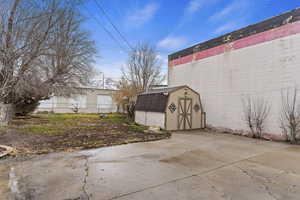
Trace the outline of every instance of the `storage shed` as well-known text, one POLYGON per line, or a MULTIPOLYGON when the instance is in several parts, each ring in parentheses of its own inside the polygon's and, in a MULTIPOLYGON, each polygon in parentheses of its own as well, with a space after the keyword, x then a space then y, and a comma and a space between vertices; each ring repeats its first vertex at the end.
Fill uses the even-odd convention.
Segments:
POLYGON ((203 110, 199 94, 187 86, 178 86, 169 88, 155 89, 142 93, 138 95, 136 104, 135 113, 135 119, 136 123, 148 126, 155 126, 160 127, 167 130, 184 130, 204 128, 205 126, 205 114, 203 110))

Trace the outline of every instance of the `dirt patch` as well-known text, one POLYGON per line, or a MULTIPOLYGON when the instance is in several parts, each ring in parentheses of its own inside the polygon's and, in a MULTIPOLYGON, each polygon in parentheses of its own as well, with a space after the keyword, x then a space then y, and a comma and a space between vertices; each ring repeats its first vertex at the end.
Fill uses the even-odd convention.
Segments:
POLYGON ((40 114, 30 117, 14 119, 5 130, 1 130, 0 138, 1 144, 7 145, 16 148, 17 150, 16 154, 20 155, 29 154, 39 154, 63 151, 72 151, 116 145, 136 142, 140 142, 158 140, 170 137, 170 134, 166 132, 156 133, 147 133, 143 132, 148 128, 137 125, 127 119, 125 115, 117 114, 108 114, 106 119, 101 119, 99 115, 93 114, 40 114))

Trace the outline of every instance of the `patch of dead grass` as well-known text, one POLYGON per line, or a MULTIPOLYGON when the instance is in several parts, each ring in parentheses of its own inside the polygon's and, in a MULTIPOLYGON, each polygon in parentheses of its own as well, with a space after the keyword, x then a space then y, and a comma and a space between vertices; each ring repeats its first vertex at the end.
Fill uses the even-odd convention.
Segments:
POLYGON ((35 125, 28 125, 30 126, 26 126, 23 128, 24 132, 32 134, 60 134, 64 133, 64 129, 58 127, 35 125))
POLYGON ((0 131, 0 141, 6 141, 7 144, 13 144, 14 147, 18 149, 17 154, 43 154, 53 152, 64 151, 71 152, 76 150, 83 149, 97 148, 101 147, 138 142, 157 140, 167 138, 171 135, 168 133, 159 134, 143 132, 148 128, 146 127, 137 125, 126 117, 126 115, 118 114, 108 114, 107 118, 101 119, 99 114, 37 114, 30 117, 22 118, 17 118, 12 121, 9 126, 5 128, 5 131, 9 130, 10 134, 1 135, 1 128, 0 131))

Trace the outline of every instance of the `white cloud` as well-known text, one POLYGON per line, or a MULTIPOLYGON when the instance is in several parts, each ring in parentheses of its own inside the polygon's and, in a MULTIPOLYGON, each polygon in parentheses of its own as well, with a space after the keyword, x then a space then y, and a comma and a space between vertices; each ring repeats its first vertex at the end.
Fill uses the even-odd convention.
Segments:
POLYGON ((235 30, 240 27, 244 25, 243 24, 238 22, 228 22, 230 23, 226 23, 216 28, 216 31, 215 29, 214 34, 219 34, 235 30))
POLYGON ((203 0, 190 0, 190 1, 187 6, 185 10, 185 13, 188 14, 192 14, 196 12, 203 6, 205 1, 203 0))
POLYGON ((231 14, 235 15, 234 14, 234 13, 239 12, 239 13, 244 12, 244 9, 248 7, 248 3, 246 1, 242 0, 236 0, 221 10, 217 12, 208 19, 211 21, 218 21, 227 16, 231 14))
POLYGON ((155 3, 151 3, 144 6, 144 7, 139 9, 135 12, 128 16, 127 21, 128 25, 133 26, 134 26, 138 27, 143 25, 152 19, 156 13, 159 7, 159 5, 155 3))
POLYGON ((176 32, 188 23, 195 18, 197 12, 203 8, 205 8, 211 6, 221 0, 190 0, 187 4, 184 10, 183 14, 177 24, 173 30, 169 35, 171 35, 176 32))
POLYGON ((171 49, 175 49, 181 47, 185 44, 186 44, 187 40, 185 38, 181 37, 173 37, 169 36, 158 42, 158 47, 173 50, 171 49))
POLYGON ((191 15, 195 13, 201 9, 202 7, 214 4, 218 1, 220 0, 190 0, 186 8, 185 9, 185 15, 191 15))
POLYGON ((223 23, 215 29, 214 34, 222 34, 228 32, 233 31, 245 25, 247 20, 247 12, 248 10, 248 13, 251 8, 251 4, 249 1, 243 0, 234 0, 224 8, 216 13, 208 19, 210 20, 208 21, 223 23))

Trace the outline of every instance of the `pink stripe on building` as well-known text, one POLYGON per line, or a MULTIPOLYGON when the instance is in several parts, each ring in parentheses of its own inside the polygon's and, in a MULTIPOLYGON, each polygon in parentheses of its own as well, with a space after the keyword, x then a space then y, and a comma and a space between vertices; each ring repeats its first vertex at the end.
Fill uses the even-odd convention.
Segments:
POLYGON ((169 62, 169 67, 177 66, 180 65, 185 64, 190 62, 207 58, 213 56, 219 55, 227 51, 240 49, 266 42, 281 38, 300 33, 300 21, 284 25, 278 28, 277 28, 267 31, 249 36, 235 41, 230 43, 225 44, 212 48, 208 49, 180 58, 173 60, 169 62))

